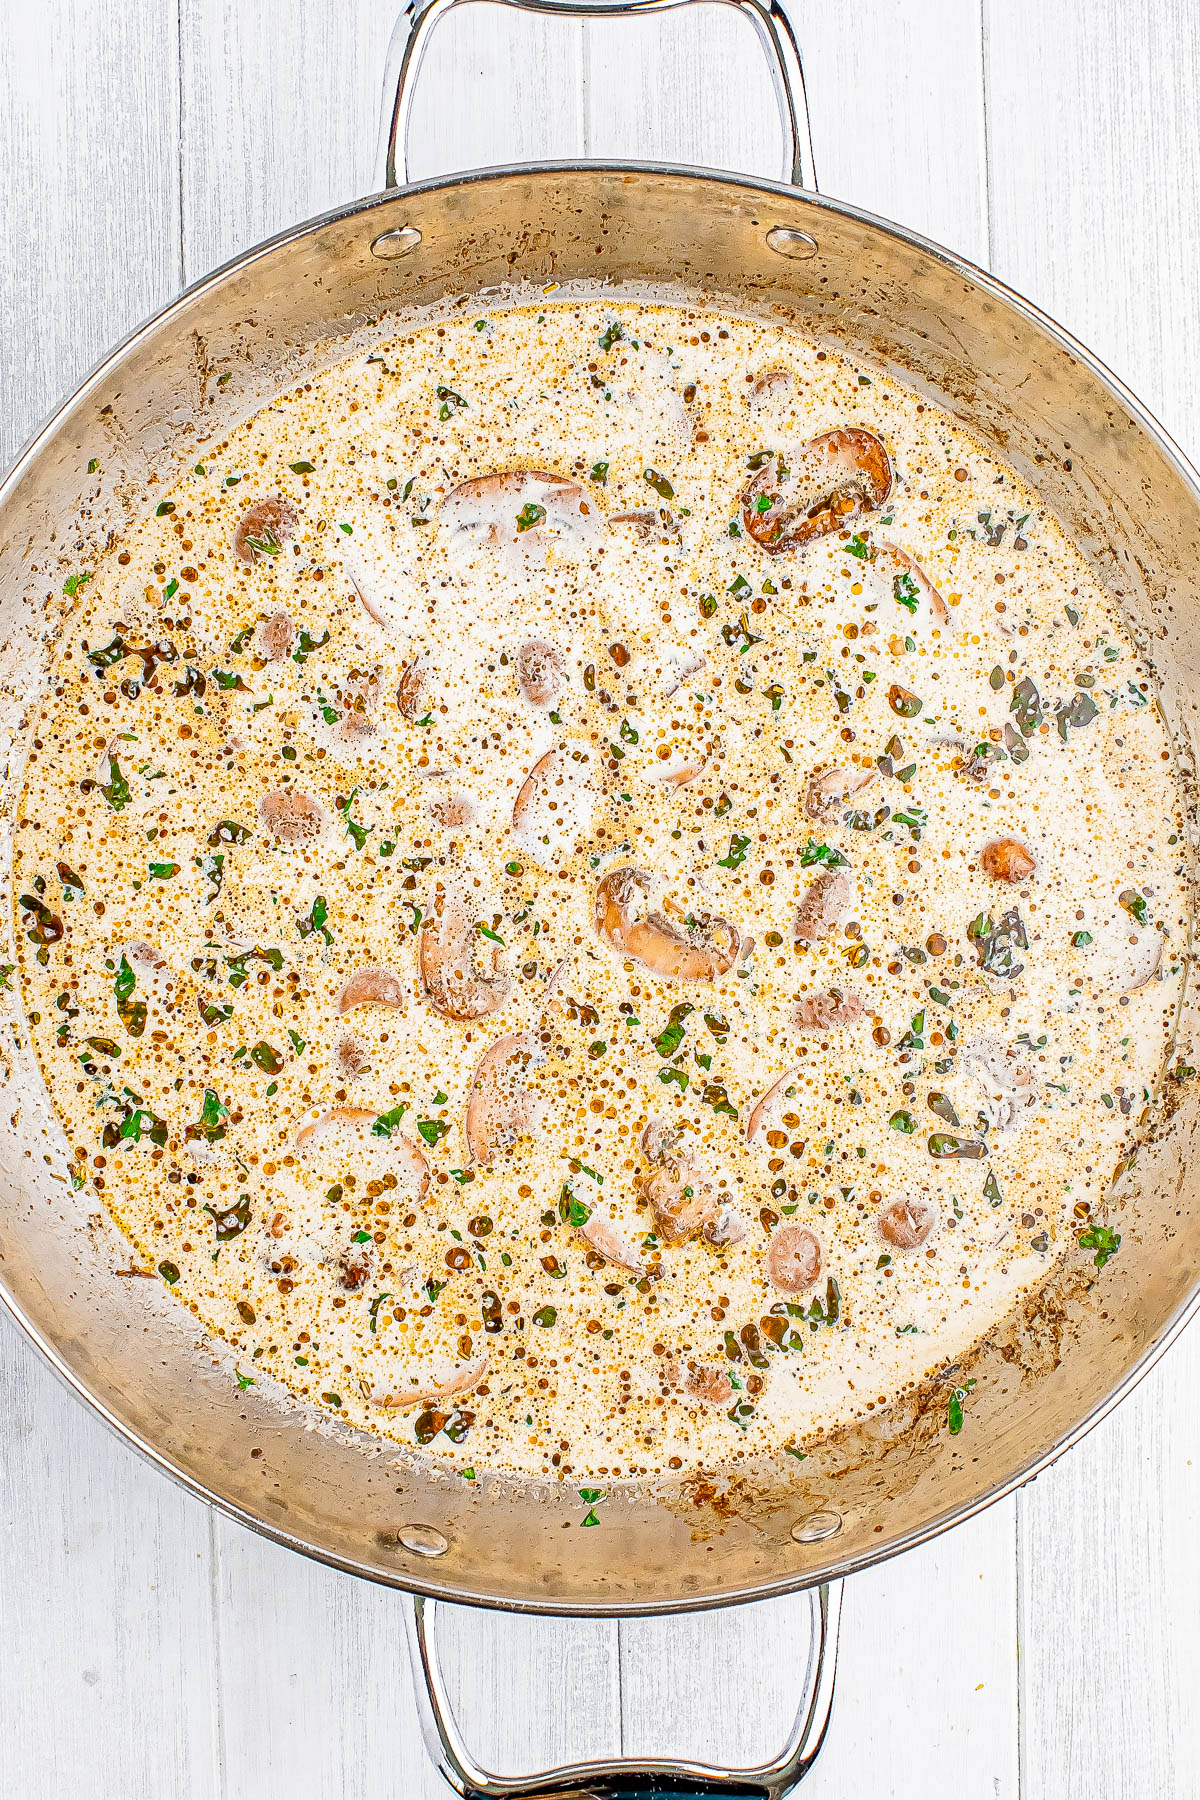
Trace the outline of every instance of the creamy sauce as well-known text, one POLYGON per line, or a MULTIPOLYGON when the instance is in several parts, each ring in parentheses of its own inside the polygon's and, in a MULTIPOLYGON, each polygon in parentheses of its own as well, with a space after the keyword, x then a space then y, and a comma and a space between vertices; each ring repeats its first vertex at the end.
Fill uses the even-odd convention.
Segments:
POLYGON ((305 1402, 459 1465, 581 1478, 709 1467, 806 1442, 896 1397, 961 1354, 1040 1280, 1074 1235, 1107 1236, 1094 1210, 1161 1069, 1187 935, 1178 802, 1149 674, 1077 552, 1031 492, 945 416, 897 385, 780 327, 663 306, 589 301, 397 329, 257 414, 176 484, 82 585, 28 767, 14 881, 23 999, 80 1178, 102 1196, 152 1274, 232 1347, 242 1382, 280 1380, 305 1402), (809 441, 852 427, 883 456, 889 486, 846 463, 822 482, 809 441), (833 530, 804 523, 834 489, 833 530))

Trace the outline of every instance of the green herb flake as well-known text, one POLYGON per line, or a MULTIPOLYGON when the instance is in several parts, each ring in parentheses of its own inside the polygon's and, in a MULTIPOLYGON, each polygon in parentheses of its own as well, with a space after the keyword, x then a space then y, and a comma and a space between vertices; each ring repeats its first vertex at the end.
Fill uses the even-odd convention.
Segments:
POLYGON ((1121 1234, 1105 1226, 1092 1224, 1080 1233, 1077 1242, 1082 1249, 1096 1251, 1093 1260, 1097 1269, 1103 1269, 1109 1259, 1116 1254, 1122 1241, 1121 1234))
POLYGON ((386 1138, 390 1137, 393 1130, 398 1129, 404 1114, 409 1110, 408 1103, 400 1102, 399 1104, 376 1118, 372 1126, 372 1134, 379 1137, 386 1138))
POLYGON ((810 837, 800 856, 801 867, 808 867, 818 863, 830 868, 849 865, 848 859, 837 849, 822 843, 815 843, 810 837))
POLYGON ((726 856, 718 859, 718 866, 733 869, 740 867, 746 861, 746 853, 752 840, 747 836, 732 834, 730 840, 729 850, 726 856))

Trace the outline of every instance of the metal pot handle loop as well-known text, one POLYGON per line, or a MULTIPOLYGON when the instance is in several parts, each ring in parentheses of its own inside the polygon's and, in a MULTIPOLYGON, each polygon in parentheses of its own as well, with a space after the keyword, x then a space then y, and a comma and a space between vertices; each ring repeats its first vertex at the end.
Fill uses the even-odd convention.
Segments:
POLYGON ((834 1688, 842 1583, 836 1582, 809 1591, 811 1614, 810 1644, 799 1706, 788 1738, 777 1758, 756 1766, 731 1770, 703 1763, 657 1758, 609 1758, 573 1764, 529 1776, 504 1777, 489 1773, 475 1762, 453 1714, 435 1641, 438 1602, 414 1595, 408 1617, 409 1648, 419 1715, 426 1746, 436 1768, 461 1800, 634 1800, 635 1796, 656 1796, 658 1800, 683 1800, 684 1796, 710 1796, 728 1800, 782 1800, 809 1771, 820 1749, 829 1720, 834 1688))
MULTIPOLYGON (((408 136, 416 82, 429 40, 440 21, 464 0, 410 0, 394 31, 387 57, 378 178, 381 189, 399 188, 408 182, 408 136)), ((732 7, 752 22, 771 70, 784 138, 784 180, 815 192, 817 187, 802 64, 792 27, 778 0, 714 0, 732 7)), ((520 11, 570 18, 621 17, 662 12, 697 3, 697 0, 494 0, 520 11)))

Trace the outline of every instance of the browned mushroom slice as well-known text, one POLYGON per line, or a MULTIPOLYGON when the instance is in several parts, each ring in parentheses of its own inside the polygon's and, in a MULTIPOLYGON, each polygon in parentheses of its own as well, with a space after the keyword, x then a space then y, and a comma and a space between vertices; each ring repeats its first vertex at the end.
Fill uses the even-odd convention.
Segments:
POLYGON ((784 1293, 797 1294, 811 1287, 818 1280, 822 1266, 821 1244, 814 1233, 806 1227, 788 1223, 780 1227, 771 1235, 766 1252, 766 1276, 771 1285, 784 1293))
POLYGON ((794 378, 791 368, 781 364, 771 364, 759 371, 750 382, 750 398, 760 403, 770 398, 788 394, 794 385, 794 378))
POLYGON ((426 677, 425 667, 420 657, 415 657, 404 667, 399 680, 396 695, 398 709, 405 719, 415 721, 424 711, 423 697, 426 677))
POLYGON ((809 818, 817 820, 827 816, 840 803, 863 791, 878 779, 878 770, 874 768, 833 767, 812 774, 807 784, 805 798, 805 811, 809 818))
POLYGON ((856 1023, 864 1014, 865 1006, 861 997, 855 992, 833 989, 829 991, 805 995, 798 1001, 793 1014, 793 1022, 798 1030, 820 1032, 841 1028, 856 1023))
POLYGON ((534 765, 517 794, 513 807, 513 828, 529 855, 539 862, 552 860, 566 852, 588 829, 595 801, 587 753, 565 747, 547 751, 534 765))
POLYGON ((669 509, 662 507, 641 509, 610 515, 607 520, 608 527, 627 525, 631 527, 635 536, 642 542, 649 543, 680 539, 681 529, 679 521, 669 509))
POLYGON ((821 872, 809 886, 799 905, 793 927, 795 941, 809 944, 819 942, 833 935, 849 908, 853 897, 849 879, 843 871, 826 869, 821 872))
POLYGON ((904 1195, 889 1202, 881 1208, 875 1221, 880 1238, 892 1249, 899 1251, 911 1251, 923 1245, 931 1234, 938 1221, 938 1209, 925 1197, 904 1195))
POLYGON ((845 427, 805 441, 786 470, 778 455, 770 454, 753 474, 742 498, 742 522, 749 537, 772 555, 798 549, 845 526, 850 520, 883 506, 892 488, 892 470, 887 452, 880 438, 860 427, 845 427))
POLYGON ((378 666, 371 670, 352 669, 336 689, 336 702, 342 716, 333 729, 333 738, 342 743, 357 744, 374 733, 375 727, 370 716, 379 699, 382 670, 378 666))
POLYGON ((328 816, 322 804, 315 798, 297 790, 280 789, 270 792, 260 801, 258 810, 261 823, 281 844, 296 845, 313 842, 324 832, 328 824, 328 816))
POLYGON ((338 1259, 336 1266, 339 1272, 337 1285, 347 1292, 357 1292, 365 1285, 370 1276, 372 1267, 371 1246, 363 1247, 356 1244, 346 1249, 338 1259))
POLYGON ((558 698, 563 686, 565 674, 565 662, 562 654, 554 644, 542 639, 531 639, 522 645, 517 654, 516 664, 518 681, 522 694, 532 704, 540 707, 550 705, 558 698))
POLYGON ((675 1358, 663 1364, 663 1376, 670 1389, 684 1391, 690 1396, 709 1404, 725 1405, 733 1395, 733 1387, 729 1374, 717 1365, 689 1363, 685 1369, 675 1358))
POLYGON ((353 973, 344 984, 337 997, 337 1013, 341 1016, 361 1005, 376 1005, 395 1010, 402 1009, 405 1004, 405 991, 400 977, 393 970, 383 967, 367 967, 353 973))
POLYGON ((444 1016, 458 1021, 474 1020, 494 1012, 506 1003, 512 987, 510 979, 498 972, 498 950, 490 945, 491 973, 482 972, 475 962, 482 943, 476 925, 456 893, 448 893, 444 898, 441 911, 428 918, 420 935, 419 966, 422 989, 433 1008, 444 1016))
POLYGON ((672 698, 687 681, 705 667, 706 657, 692 646, 682 646, 669 654, 662 670, 661 690, 664 698, 672 698))
POLYGON ((504 544, 535 543, 548 533, 562 532, 587 520, 591 509, 579 482, 542 470, 513 469, 467 479, 451 490, 441 502, 440 517, 451 530, 495 548, 504 544))
POLYGON ((523 1032, 502 1036, 483 1054, 472 1075, 464 1118, 464 1134, 472 1163, 485 1166, 494 1161, 497 1151, 512 1145, 521 1135, 534 1129, 541 1115, 537 1099, 524 1084, 524 1076, 540 1057, 534 1034, 523 1032))
POLYGON ((370 1394, 371 1405, 387 1410, 404 1410, 460 1396, 473 1391, 483 1382, 489 1371, 489 1358, 485 1355, 465 1364, 442 1379, 417 1376, 412 1378, 410 1386, 398 1381, 385 1390, 377 1389, 370 1394))
POLYGON ((977 1104, 990 1128, 990 1141, 994 1149, 1011 1142, 1037 1111, 1041 1098, 1041 1087, 1032 1060, 1024 1060, 1018 1047, 981 1032, 961 1042, 957 1063, 957 1072, 976 1083, 978 1090, 977 1104))
POLYGON ((429 1165, 422 1151, 411 1139, 393 1129, 386 1138, 377 1138, 372 1129, 378 1117, 374 1110, 355 1106, 339 1105, 322 1112, 301 1126, 295 1137, 296 1150, 301 1153, 309 1152, 328 1134, 348 1138, 357 1148, 404 1179, 422 1202, 426 1198, 430 1180, 429 1165))
POLYGON ((748 1145, 754 1144, 760 1136, 766 1124, 773 1106, 791 1084, 795 1082, 798 1072, 795 1067, 790 1067, 759 1097, 751 1111, 746 1125, 745 1136, 748 1145))
POLYGON ((664 759, 651 770, 649 778, 656 783, 674 788, 685 786, 698 778, 704 771, 707 765, 707 758, 681 760, 677 759, 664 759))
POLYGON ((355 596, 373 622, 383 628, 387 627, 389 622, 385 614, 379 606, 367 593, 353 576, 348 576, 350 586, 355 596))
POLYGON ((246 565, 270 559, 279 554, 283 544, 292 535, 300 515, 291 502, 279 496, 270 496, 254 503, 243 514, 236 529, 233 544, 235 556, 246 565))
POLYGON ((651 1118, 644 1128, 641 1137, 641 1147, 651 1163, 661 1164, 672 1154, 680 1138, 680 1129, 659 1118, 651 1118))
POLYGON ((580 1229, 580 1235, 590 1247, 606 1260, 637 1275, 645 1275, 646 1265, 621 1228, 615 1221, 593 1213, 580 1229))
POLYGON ((983 849, 980 860, 984 872, 994 879, 1010 885, 1016 885, 1031 877, 1037 867, 1036 858, 1026 845, 1014 838, 1002 838, 989 842, 983 849))
POLYGON ((745 1220, 727 1203, 720 1208, 716 1217, 702 1228, 701 1235, 704 1241, 714 1247, 721 1248, 732 1246, 745 1238, 747 1229, 745 1220))
POLYGON ((689 1154, 666 1151, 653 1169, 640 1177, 637 1184, 642 1195, 650 1204, 659 1238, 666 1244, 681 1242, 701 1232, 718 1218, 722 1208, 713 1179, 689 1154))
POLYGON ((648 898, 652 882, 648 872, 628 866, 608 872, 598 884, 594 912, 597 933, 616 950, 640 962, 663 978, 707 982, 727 973, 736 960, 742 942, 736 928, 724 918, 703 916, 691 924, 677 925, 657 910, 635 919, 632 910, 640 898, 648 898))
MULTIPOLYGON (((893 593, 898 602, 916 599, 918 594, 905 585, 905 577, 924 595, 928 602, 931 616, 939 626, 948 626, 951 622, 950 610, 940 591, 936 588, 925 571, 911 554, 892 542, 880 539, 876 543, 881 560, 890 560, 898 566, 898 573, 893 576, 893 593)), ((911 605, 904 609, 912 612, 911 605)))
POLYGON ((290 613, 285 608, 280 608, 258 623, 255 635, 255 646, 258 654, 268 663, 280 662, 286 658, 296 641, 297 627, 290 613))
POLYGON ((438 796, 428 803, 428 813, 435 823, 447 830, 461 829, 471 825, 476 817, 476 807, 468 795, 461 794, 438 796))
POLYGON ((346 1032, 335 1044, 332 1060, 335 1071, 342 1080, 354 1080, 367 1071, 369 1064, 369 1057, 366 1049, 362 1042, 352 1034, 346 1032))
POLYGON ((1120 994, 1132 993, 1147 985, 1160 969, 1165 939, 1159 930, 1151 928, 1138 934, 1135 940, 1131 937, 1114 959, 1113 975, 1115 989, 1120 994))
POLYGON ((173 975, 165 958, 157 946, 142 940, 133 940, 124 946, 123 953, 135 967, 142 967, 145 971, 155 973, 166 971, 169 979, 173 975))

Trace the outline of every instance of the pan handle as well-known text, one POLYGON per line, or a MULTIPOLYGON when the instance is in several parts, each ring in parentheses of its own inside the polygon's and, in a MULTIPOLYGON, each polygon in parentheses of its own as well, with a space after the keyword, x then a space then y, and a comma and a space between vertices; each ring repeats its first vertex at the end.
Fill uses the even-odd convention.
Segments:
POLYGON ((634 1800, 638 1796, 656 1796, 660 1800, 707 1796, 730 1800, 782 1800, 809 1771, 820 1749, 829 1720, 834 1689, 842 1583, 834 1582, 809 1591, 811 1614, 810 1643, 799 1707, 786 1743, 777 1757, 763 1764, 732 1770, 702 1763, 659 1758, 610 1758, 572 1764, 530 1776, 504 1777, 489 1773, 475 1762, 453 1714, 435 1641, 438 1602, 414 1595, 408 1617, 409 1650, 423 1735, 433 1764, 461 1800, 634 1800))
MULTIPOLYGON (((430 37, 442 19, 465 0, 410 0, 393 33, 386 64, 378 181, 381 189, 397 188, 408 183, 408 138, 415 86, 430 37)), ((770 67, 785 141, 783 180, 803 188, 817 190, 803 72, 799 50, 789 19, 777 0, 716 0, 733 8, 752 22, 770 67)), ((515 10, 567 18, 621 17, 662 12, 693 4, 696 0, 494 0, 515 10)))

